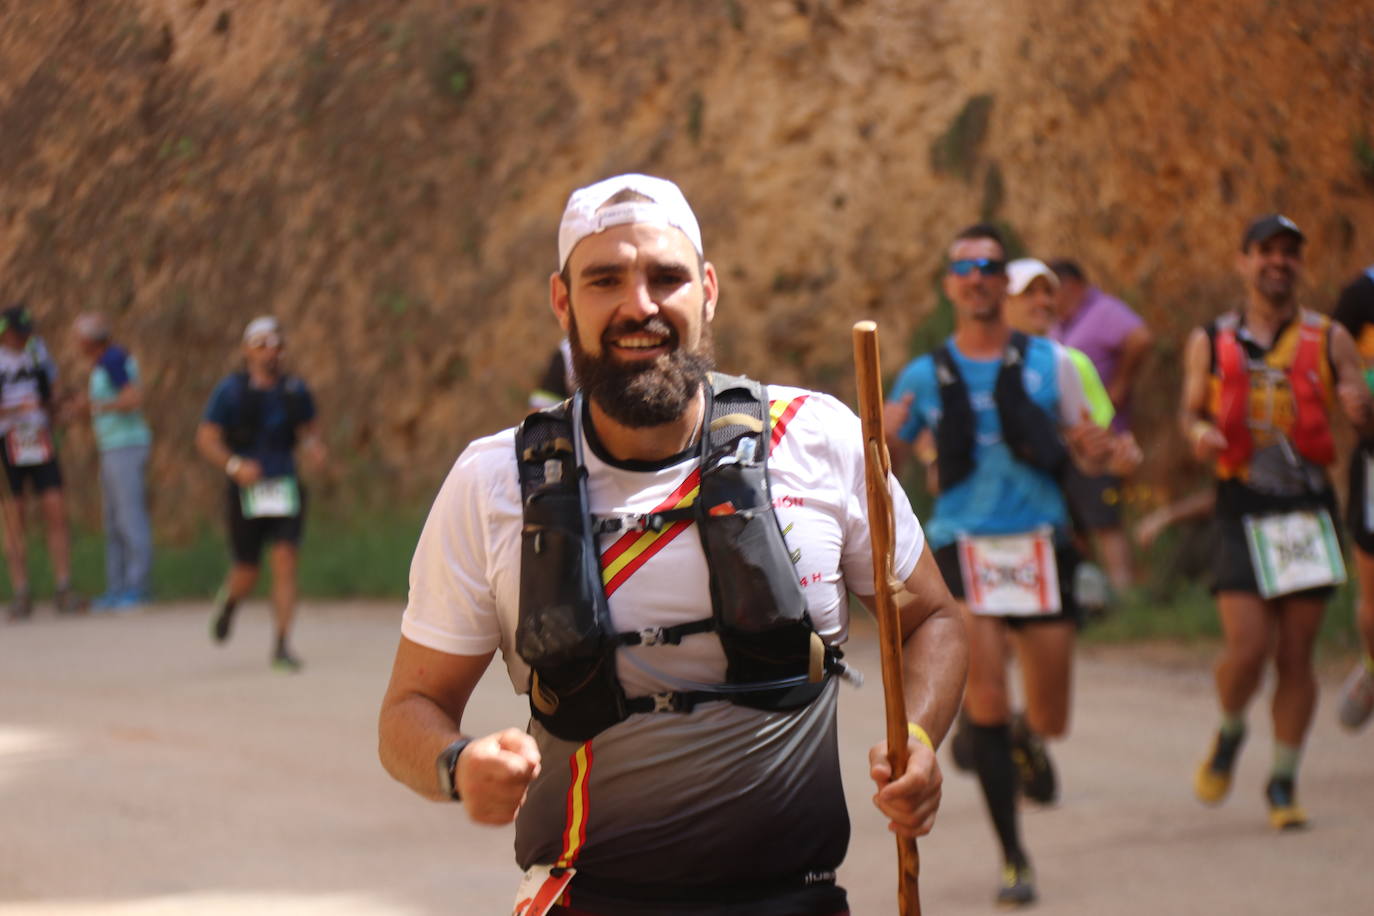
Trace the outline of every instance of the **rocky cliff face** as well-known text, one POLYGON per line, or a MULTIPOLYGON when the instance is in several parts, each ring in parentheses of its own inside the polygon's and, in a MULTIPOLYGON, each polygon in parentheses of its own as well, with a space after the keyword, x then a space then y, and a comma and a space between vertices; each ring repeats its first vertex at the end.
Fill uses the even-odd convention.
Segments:
MULTIPOLYGON (((85 372, 64 339, 68 320, 82 308, 106 309, 148 370, 163 530, 183 529, 215 509, 213 473, 190 473, 192 429, 214 380, 232 366, 238 333, 249 316, 272 311, 287 324, 292 363, 316 388, 340 471, 331 491, 374 506, 424 500, 464 442, 517 420, 528 388, 559 334, 545 306, 559 211, 571 188, 619 170, 641 170, 674 177, 694 202, 724 287, 716 334, 722 367, 850 394, 849 325, 860 316, 879 319, 890 373, 933 308, 942 248, 952 231, 981 216, 1005 222, 1032 254, 1077 256, 1097 282, 1131 300, 1159 331, 1161 346, 1138 412, 1157 425, 1173 410, 1177 345, 1188 327, 1235 298, 1231 259, 1245 219, 1281 207, 1310 233, 1310 303, 1327 308, 1338 286, 1374 256, 1374 6, 1345 0, 1120 0, 1112 5, 1073 0, 874 0, 563 2, 125 0, 121 3, 0 1, 0 295, 29 300, 73 383, 85 372)), ((70 476, 89 458, 88 435, 69 435, 70 476)))

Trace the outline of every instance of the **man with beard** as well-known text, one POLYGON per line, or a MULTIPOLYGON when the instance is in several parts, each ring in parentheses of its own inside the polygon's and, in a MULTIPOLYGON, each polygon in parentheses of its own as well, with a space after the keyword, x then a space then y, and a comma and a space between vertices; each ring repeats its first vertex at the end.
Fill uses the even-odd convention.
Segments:
POLYGON ((933 440, 934 449, 917 456, 936 470, 926 477, 939 492, 927 531, 941 573, 965 614, 970 637, 969 680, 964 702, 971 757, 1003 855, 999 904, 1025 906, 1036 899, 1035 877, 1020 837, 1016 803, 1018 777, 1013 754, 1019 749, 1031 771, 1022 781, 1040 786, 1036 793, 1045 801, 1054 796, 1048 760, 1038 738, 1062 737, 1068 728, 1073 645, 1080 616, 1071 590, 1076 562, 1060 481, 1073 455, 1096 471, 1111 453, 1110 433, 1092 422, 1078 372, 1062 346, 1012 330, 1003 311, 1008 284, 1005 243, 996 227, 980 223, 961 231, 950 245, 943 288, 955 308, 955 332, 942 347, 908 364, 893 386, 885 419, 895 466, 916 441, 933 440), (1013 645, 1018 653, 1032 738, 1014 748, 1006 658, 1013 645))
POLYGON ((296 604, 298 553, 304 525, 306 493, 299 481, 295 453, 298 444, 314 470, 324 466, 328 454, 319 433, 313 397, 302 379, 286 372, 282 357, 285 341, 276 318, 265 316, 250 321, 243 334, 244 368, 223 379, 214 390, 194 439, 200 455, 225 474, 226 515, 232 558, 230 571, 216 598, 211 625, 211 638, 219 645, 228 640, 237 606, 251 593, 257 581, 264 546, 271 562, 275 641, 270 663, 275 670, 292 674, 303 666, 288 644, 296 604))
POLYGON ((1254 219, 1244 232, 1236 265, 1246 287, 1241 307, 1192 332, 1186 345, 1181 421, 1195 458, 1215 467, 1217 538, 1214 587, 1225 643, 1214 670, 1222 720, 1208 756, 1195 773, 1194 792, 1204 804, 1219 804, 1229 792, 1234 765, 1245 734, 1245 712, 1261 681, 1272 646, 1277 680, 1272 703, 1274 758, 1265 792, 1271 826, 1279 830, 1304 826, 1307 817, 1296 801, 1295 778, 1301 749, 1317 698, 1311 655, 1327 601, 1345 574, 1335 533, 1335 500, 1325 469, 1335 458, 1330 416, 1337 404, 1363 436, 1371 431, 1371 404, 1355 342, 1344 327, 1297 305, 1297 286, 1303 259, 1304 234, 1289 217, 1274 213, 1254 219))
MULTIPOLYGON (((478 824, 516 823, 516 855, 526 875, 517 897, 517 912, 627 916, 827 916, 848 912, 834 875, 849 841, 835 722, 839 647, 847 637, 848 592, 873 600, 861 428, 852 412, 828 395, 713 373, 710 327, 717 306, 718 274, 703 256, 697 220, 677 187, 666 180, 632 174, 606 179, 571 195, 559 231, 559 270, 550 277, 550 303, 570 341, 580 390, 569 402, 529 416, 520 428, 475 441, 460 455, 434 505, 415 552, 401 640, 380 718, 380 756, 389 773, 425 798, 461 800, 478 824), (476 737, 461 730, 468 697, 499 647, 515 690, 530 694, 530 725, 476 737)), ((906 773, 889 773, 884 742, 868 751, 876 804, 898 834, 916 837, 930 831, 940 798, 940 771, 933 752, 956 711, 966 664, 962 627, 905 497, 891 480, 895 523, 894 571, 900 577, 910 760, 906 773)))

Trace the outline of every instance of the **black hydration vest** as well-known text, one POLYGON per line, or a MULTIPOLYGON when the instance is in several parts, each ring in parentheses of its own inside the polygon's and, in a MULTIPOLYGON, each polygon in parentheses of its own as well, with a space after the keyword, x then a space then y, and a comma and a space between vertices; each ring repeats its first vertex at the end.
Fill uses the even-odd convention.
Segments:
POLYGON ((225 429, 226 444, 236 453, 245 453, 252 450, 262 429, 265 403, 269 393, 278 392, 285 404, 289 428, 287 450, 295 449, 298 427, 306 420, 306 402, 303 383, 294 376, 282 376, 270 390, 252 387, 248 371, 240 370, 231 375, 237 394, 234 420, 225 429))
POLYGON ((825 646, 812 627, 797 574, 773 509, 766 468, 771 432, 765 389, 753 380, 711 373, 700 450, 701 479, 697 499, 689 506, 646 515, 594 517, 587 510, 587 473, 581 458, 583 395, 530 415, 519 427, 515 441, 523 508, 519 611, 515 649, 532 670, 529 692, 532 715, 551 733, 564 740, 585 741, 636 712, 689 712, 698 701, 723 700, 768 711, 800 708, 819 697, 828 674, 844 670, 839 651, 825 646), (617 633, 612 626, 599 557, 598 534, 659 529, 684 519, 697 524, 710 574, 711 617, 676 626, 617 633), (620 646, 678 644, 685 635, 716 632, 727 659, 726 684, 627 698, 616 674, 615 653, 620 646))
MULTIPOLYGON (((1057 479, 1068 468, 1069 454, 1055 422, 1024 390, 1023 369, 1029 338, 1025 334, 1013 331, 1006 347, 995 384, 994 397, 1004 440, 1015 458, 1048 473, 1057 479)), ((976 469, 973 457, 976 434, 976 422, 968 391, 946 343, 933 353, 941 403, 941 417, 935 429, 939 486, 942 491, 947 491, 970 475, 976 469)))

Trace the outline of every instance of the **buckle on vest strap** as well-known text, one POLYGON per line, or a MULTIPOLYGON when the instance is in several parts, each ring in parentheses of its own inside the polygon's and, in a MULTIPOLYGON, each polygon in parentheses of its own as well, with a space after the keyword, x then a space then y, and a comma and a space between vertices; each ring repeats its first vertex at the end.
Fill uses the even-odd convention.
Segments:
POLYGON ((654 705, 653 712, 676 712, 682 709, 681 695, 673 692, 667 692, 665 693, 657 693, 650 695, 654 705))
POLYGON ((664 627, 658 626, 654 627, 644 628, 638 631, 640 645, 647 646, 654 646, 666 643, 664 627))

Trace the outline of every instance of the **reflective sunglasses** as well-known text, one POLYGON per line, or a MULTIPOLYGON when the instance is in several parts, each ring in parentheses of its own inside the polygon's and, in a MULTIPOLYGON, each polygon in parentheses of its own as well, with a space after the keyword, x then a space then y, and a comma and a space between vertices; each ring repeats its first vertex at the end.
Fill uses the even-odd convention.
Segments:
POLYGON ((276 334, 272 333, 255 335, 246 342, 249 349, 257 349, 276 348, 280 347, 282 342, 280 337, 276 334))
POLYGON ((1006 261, 983 258, 976 259, 961 259, 950 262, 949 271, 955 275, 962 277, 970 275, 973 271, 978 270, 984 277, 1000 276, 1004 274, 1006 261))

